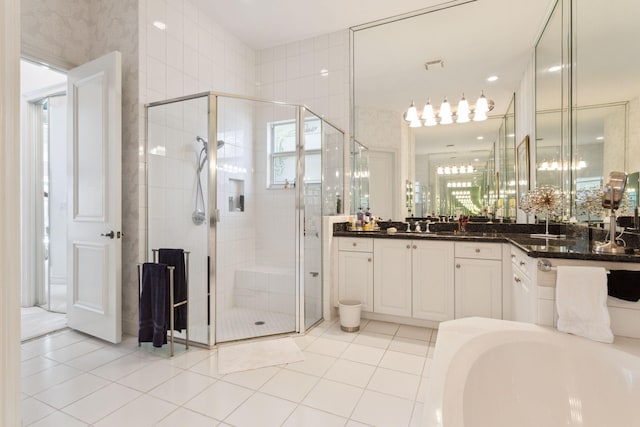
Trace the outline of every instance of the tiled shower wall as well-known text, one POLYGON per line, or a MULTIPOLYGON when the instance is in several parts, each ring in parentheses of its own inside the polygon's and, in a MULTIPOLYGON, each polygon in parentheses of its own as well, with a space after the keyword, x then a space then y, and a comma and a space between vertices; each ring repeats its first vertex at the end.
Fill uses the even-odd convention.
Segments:
MULTIPOLYGON (((218 91, 250 96, 255 95, 255 53, 187 0, 140 0, 140 46, 141 104, 209 91, 218 91), (156 21, 164 22, 167 30, 161 30, 152 25, 156 21)), ((194 287, 201 290, 207 283, 206 255, 208 251, 208 227, 191 223, 191 215, 195 202, 195 157, 193 147, 183 140, 182 161, 173 163, 170 173, 175 177, 181 177, 185 187, 179 189, 181 203, 172 209, 179 217, 174 224, 168 224, 167 233, 161 233, 162 246, 180 247, 191 251, 192 260, 190 280, 194 287)), ((218 262, 219 271, 226 271, 227 260, 250 263, 251 251, 243 251, 238 230, 247 231, 249 212, 234 217, 221 209, 222 218, 217 230, 222 249, 218 262)), ((251 145, 250 110, 235 109, 233 122, 221 122, 218 138, 226 141, 224 146, 218 152, 219 164, 237 162, 245 144, 251 145)), ((191 295, 202 300, 191 318, 200 320, 194 330, 198 335, 197 340, 206 342, 206 326, 202 321, 206 309, 205 294, 191 295)), ((144 174, 141 174, 140 213, 146 211, 144 174)), ((197 116, 201 123, 200 136, 206 137, 208 118, 205 111, 197 116)), ((201 176, 206 204, 208 189, 206 167, 201 176)), ((229 292, 221 285, 216 296, 227 303, 229 292)), ((146 234, 145 222, 141 215, 139 239, 144 239, 146 234)), ((141 149, 139 158, 140 170, 145 168, 145 150, 141 149)), ((242 167, 251 171, 251 157, 242 159, 242 167)), ((138 310, 123 315, 135 322, 138 310)), ((179 190, 167 188, 157 193, 174 194, 179 190)), ((144 245, 141 244, 140 259, 145 259, 144 245)), ((226 200, 225 189, 222 185, 220 199, 226 200)), ((251 183, 245 182, 245 189, 251 191, 251 183)), ((143 128, 139 139, 143 142, 145 136, 143 128)), ((219 179, 226 181, 225 173, 220 173, 219 179)), ((229 282, 220 277, 219 284, 229 282)), ((245 150, 251 154, 251 146, 245 150)), ((153 236, 157 236, 157 230, 153 230, 153 236)))

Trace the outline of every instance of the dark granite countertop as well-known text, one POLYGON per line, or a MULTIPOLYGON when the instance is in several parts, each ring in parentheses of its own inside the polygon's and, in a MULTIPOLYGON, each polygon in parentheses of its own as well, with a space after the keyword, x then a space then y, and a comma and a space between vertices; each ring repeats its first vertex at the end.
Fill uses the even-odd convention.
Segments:
POLYGON ((640 262, 640 251, 636 250, 628 254, 599 254, 591 252, 591 244, 587 232, 562 238, 532 238, 531 234, 496 232, 477 232, 438 231, 429 233, 423 232, 413 232, 400 231, 390 234, 385 231, 346 231, 334 230, 334 236, 341 237, 429 240, 462 241, 504 243, 510 243, 522 250, 530 257, 539 258, 557 258, 600 261, 629 262, 640 262))

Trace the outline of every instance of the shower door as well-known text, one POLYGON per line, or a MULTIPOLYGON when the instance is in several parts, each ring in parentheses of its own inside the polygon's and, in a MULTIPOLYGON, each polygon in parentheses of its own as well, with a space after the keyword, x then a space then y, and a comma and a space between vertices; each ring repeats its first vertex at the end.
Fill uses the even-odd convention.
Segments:
POLYGON ((297 107, 225 96, 217 96, 217 120, 214 127, 217 142, 216 191, 215 201, 218 211, 218 222, 212 225, 212 235, 215 240, 215 255, 214 266, 216 323, 215 343, 297 331, 298 297, 296 278, 297 264, 297 222, 296 218, 297 168, 297 107))
POLYGON ((303 299, 302 310, 303 310, 301 330, 306 330, 323 319, 323 277, 322 273, 323 261, 322 253, 323 235, 322 219, 326 215, 334 215, 343 213, 342 202, 344 197, 343 190, 344 136, 342 132, 308 110, 304 109, 304 131, 302 136, 304 144, 304 184, 302 193, 303 207, 301 212, 304 225, 302 245, 303 261, 301 284, 303 299))

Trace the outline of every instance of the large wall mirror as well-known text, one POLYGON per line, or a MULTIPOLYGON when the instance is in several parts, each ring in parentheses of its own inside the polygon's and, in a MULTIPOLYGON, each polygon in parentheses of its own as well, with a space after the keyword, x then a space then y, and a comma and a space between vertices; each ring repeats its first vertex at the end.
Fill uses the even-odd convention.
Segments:
POLYGON ((417 13, 352 29, 353 101, 354 137, 368 148, 371 176, 385 174, 384 180, 391 188, 383 188, 372 179, 369 190, 372 213, 380 211, 379 200, 391 200, 394 205, 394 220, 407 216, 452 215, 457 211, 464 213, 499 215, 506 219, 515 219, 515 144, 524 137, 516 135, 514 97, 533 58, 533 48, 552 1, 507 0, 477 1, 448 1, 417 13), (412 100, 420 111, 428 100, 437 109, 446 97, 454 109, 463 95, 473 105, 483 91, 496 104, 486 121, 430 126, 411 128, 402 118, 412 100), (392 191, 392 197, 383 197, 377 193, 392 191), (385 164, 384 169, 375 165, 385 164), (379 159, 391 159, 386 163, 379 159))
POLYGON ((566 214, 587 221, 587 216, 580 205, 585 193, 601 187, 603 180, 612 171, 636 172, 640 169, 640 71, 640 28, 637 24, 637 18, 640 14, 640 2, 624 0, 601 1, 597 0, 558 0, 536 48, 536 185, 556 185, 569 194, 566 214))

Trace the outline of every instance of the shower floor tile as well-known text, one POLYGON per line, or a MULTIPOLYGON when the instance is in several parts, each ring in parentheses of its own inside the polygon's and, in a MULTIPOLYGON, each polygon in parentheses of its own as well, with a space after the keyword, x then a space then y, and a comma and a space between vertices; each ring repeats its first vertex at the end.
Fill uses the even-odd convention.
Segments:
POLYGON ((295 331, 296 327, 294 315, 236 307, 224 310, 218 313, 217 321, 216 338, 216 342, 223 342, 291 332, 295 331))

